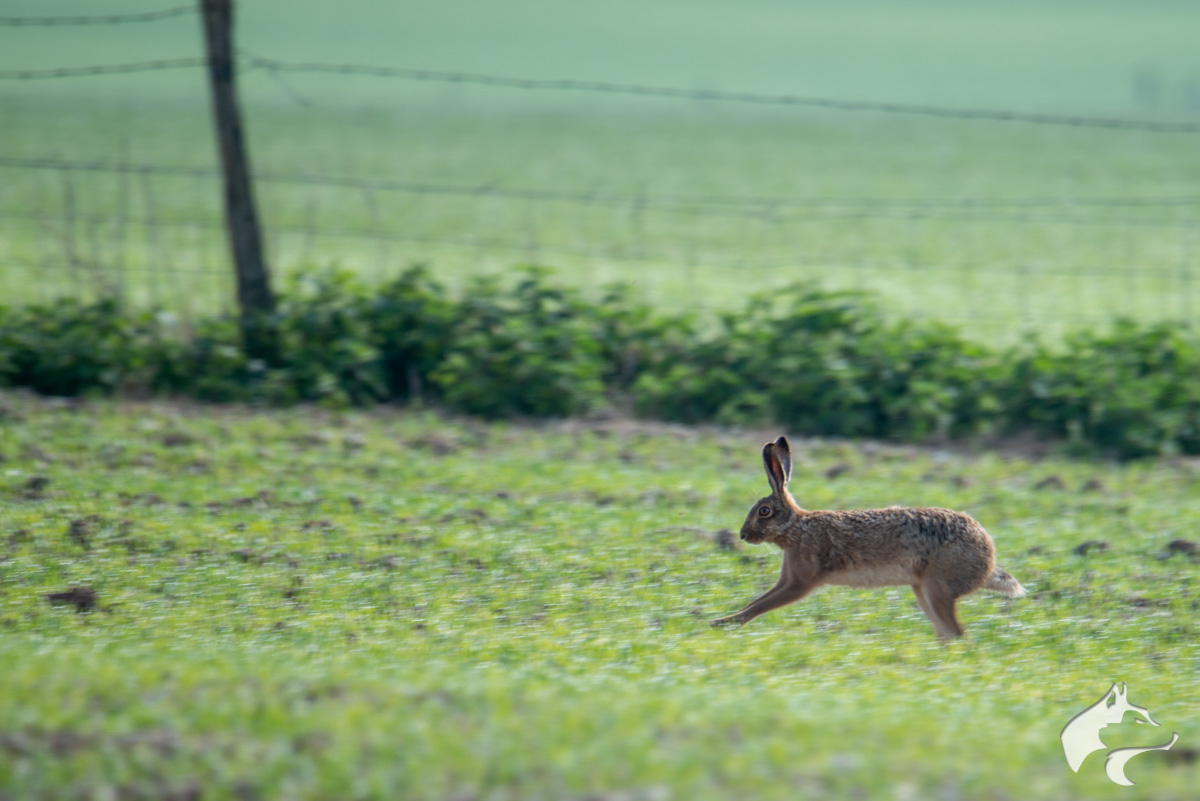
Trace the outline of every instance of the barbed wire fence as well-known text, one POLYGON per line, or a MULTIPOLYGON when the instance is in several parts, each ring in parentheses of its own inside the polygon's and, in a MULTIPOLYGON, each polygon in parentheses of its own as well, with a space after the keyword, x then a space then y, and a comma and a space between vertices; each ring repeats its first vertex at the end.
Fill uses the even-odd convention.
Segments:
MULTIPOLYGON (((955 108, 930 105, 871 101, 851 101, 825 97, 693 89, 624 83, 559 79, 533 79, 464 72, 400 68, 341 63, 289 62, 243 54, 241 69, 259 69, 278 74, 315 74, 390 78, 411 81, 477 85, 531 91, 602 93, 681 100, 795 107, 811 107, 851 112, 868 112, 928 116, 964 120, 982 120, 1046 125, 1171 133, 1199 133, 1200 124, 1074 115, 1034 113, 1002 109, 955 108)), ((207 62, 200 58, 179 58, 140 62, 29 70, 0 70, 0 80, 33 80, 149 72, 202 66, 207 62)))
MULTIPOLYGON (((1112 311, 1086 301, 1086 284, 1099 278, 1131 297, 1147 282, 1177 305, 1171 316, 1189 322, 1200 298, 1194 277, 1200 195, 1072 197, 872 197, 669 194, 607 191, 597 186, 574 190, 491 183, 424 182, 265 170, 252 174, 269 198, 264 232, 274 261, 289 268, 341 263, 371 275, 454 251, 484 256, 494 270, 519 262, 568 264, 589 275, 593 285, 634 276, 659 305, 706 310, 730 308, 728 294, 696 291, 715 272, 735 276, 722 285, 744 289, 737 301, 781 272, 839 276, 843 285, 867 287, 896 284, 895 277, 920 273, 931 283, 973 281, 982 293, 1008 293, 991 314, 947 308, 940 296, 903 310, 1002 333, 1035 326, 1063 328, 1109 321, 1112 311), (1059 259, 1036 262, 972 253, 972 233, 989 226, 1054 230, 1087 229, 1109 246, 1129 248, 1128 266, 1116 267, 1059 259), (796 236, 797 229, 847 225, 901 226, 909 246, 889 255, 821 246, 821 237, 796 236), (1174 245, 1178 257, 1139 274, 1135 241, 1140 230, 1174 245), (921 252, 921 239, 935 226, 942 239, 961 240, 939 264, 921 252), (406 221, 386 214, 382 198, 395 196, 418 211, 406 221), (511 224, 471 231, 484 203, 511 224), (1034 280, 1064 293, 1042 301, 1052 314, 1035 311, 1034 280), (574 215, 575 236, 541 222, 547 215, 574 215), (581 237, 590 209, 608 214, 581 237), (749 238, 759 243, 751 259, 737 245, 749 238), (341 212, 351 202, 361 210, 352 222, 341 212), (458 203, 452 210, 429 210, 436 203, 458 203)), ((234 291, 217 203, 219 171, 215 167, 132 162, 126 155, 91 161, 23 153, 0 153, 0 171, 29 176, 54 199, 50 207, 0 208, 0 218, 11 235, 0 257, 11 286, 34 282, 44 299, 85 290, 114 293, 189 316, 214 305, 231 311, 234 291), (169 211, 162 186, 191 181, 195 195, 212 197, 202 213, 169 211), (106 180, 104 195, 118 197, 101 211, 84 201, 89 177, 106 180)), ((609 82, 546 79, 336 63, 289 62, 238 51, 238 69, 280 77, 301 75, 356 76, 425 83, 469 84, 513 91, 623 95, 651 99, 806 108, 1184 136, 1200 132, 1200 124, 850 100, 822 97, 690 89, 609 82)), ((0 81, 40 81, 205 68, 206 58, 187 57, 123 63, 0 71, 0 81)), ((179 6, 150 12, 67 17, 0 17, 0 28, 147 23, 197 14, 198 6, 179 6)))

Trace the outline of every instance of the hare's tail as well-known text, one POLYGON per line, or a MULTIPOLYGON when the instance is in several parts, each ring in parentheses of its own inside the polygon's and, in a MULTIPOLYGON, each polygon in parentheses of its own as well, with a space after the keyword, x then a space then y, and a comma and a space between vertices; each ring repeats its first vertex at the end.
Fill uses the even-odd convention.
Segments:
POLYGON ((1025 588, 1010 574, 998 566, 989 577, 984 587, 1010 597, 1016 598, 1023 597, 1026 593, 1025 588))

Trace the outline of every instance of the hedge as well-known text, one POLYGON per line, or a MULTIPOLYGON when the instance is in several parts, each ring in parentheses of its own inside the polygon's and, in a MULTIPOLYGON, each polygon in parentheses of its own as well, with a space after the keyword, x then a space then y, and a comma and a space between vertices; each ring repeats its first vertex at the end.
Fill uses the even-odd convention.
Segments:
POLYGON ((1032 429, 1123 459, 1169 453, 1200 454, 1200 338, 1188 328, 1116 322, 1109 330, 1079 332, 1054 345, 1032 338, 1010 349, 989 348, 938 322, 887 320, 869 295, 798 285, 749 299, 743 310, 710 321, 659 312, 615 288, 596 302, 554 282, 546 270, 524 269, 509 281, 481 277, 454 297, 424 269, 415 268, 380 286, 368 287, 347 273, 331 272, 296 278, 282 294, 277 311, 258 323, 271 328, 279 347, 271 364, 246 357, 235 319, 214 316, 185 329, 169 312, 128 311, 111 298, 90 303, 67 298, 48 305, 0 308, 0 384, 59 396, 129 392, 187 396, 207 401, 350 406, 420 399, 457 411, 493 417, 558 417, 582 414, 606 405, 624 406, 644 417, 692 423, 776 424, 801 434, 917 440, 1032 429))

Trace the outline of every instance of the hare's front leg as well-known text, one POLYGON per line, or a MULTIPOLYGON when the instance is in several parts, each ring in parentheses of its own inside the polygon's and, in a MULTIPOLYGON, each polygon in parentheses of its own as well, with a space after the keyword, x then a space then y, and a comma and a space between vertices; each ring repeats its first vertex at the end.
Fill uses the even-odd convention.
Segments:
POLYGON ((785 605, 798 601, 814 589, 817 584, 793 581, 753 601, 745 608, 734 615, 714 621, 714 625, 722 625, 724 621, 733 622, 743 625, 752 619, 767 612, 785 605))
POLYGON ((775 586, 766 592, 752 600, 737 613, 729 615, 710 621, 710 625, 715 627, 737 623, 742 624, 747 621, 740 618, 745 612, 753 606, 769 598, 779 591, 788 583, 788 578, 782 574, 775 586))
POLYGON ((800 580, 793 575, 787 559, 785 558, 780 577, 773 588, 753 600, 737 613, 713 620, 709 625, 718 626, 733 624, 743 625, 750 620, 766 612, 799 600, 815 588, 816 584, 800 580))

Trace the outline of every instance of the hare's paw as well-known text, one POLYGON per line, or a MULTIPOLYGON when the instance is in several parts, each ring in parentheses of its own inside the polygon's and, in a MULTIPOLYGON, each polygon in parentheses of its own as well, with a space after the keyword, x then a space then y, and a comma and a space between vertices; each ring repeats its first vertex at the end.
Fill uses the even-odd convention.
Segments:
POLYGON ((743 621, 741 621, 736 615, 732 615, 716 619, 710 621, 709 625, 712 627, 724 627, 728 626, 741 625, 743 621))

